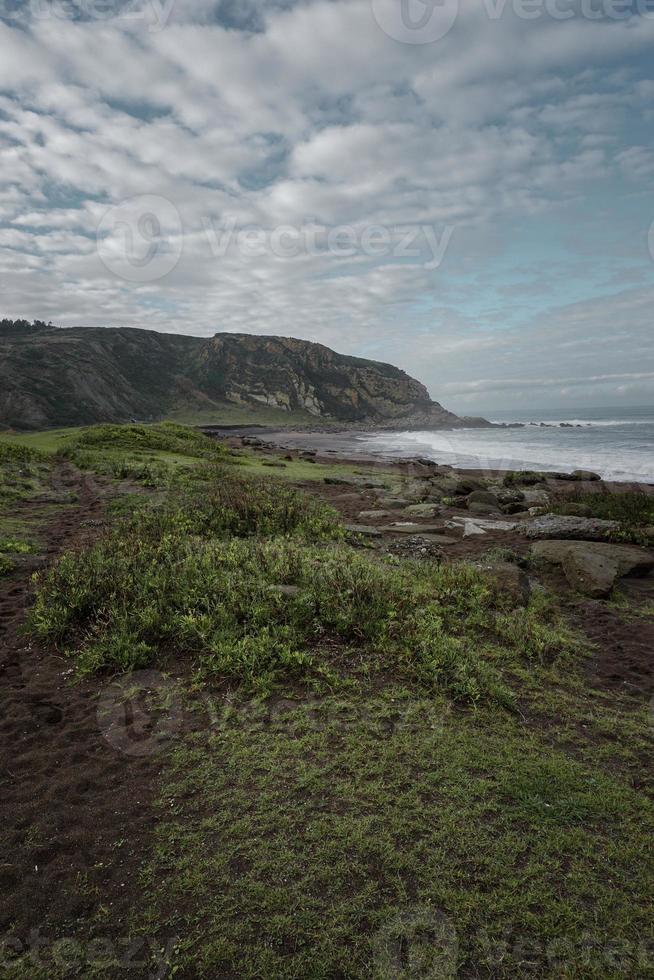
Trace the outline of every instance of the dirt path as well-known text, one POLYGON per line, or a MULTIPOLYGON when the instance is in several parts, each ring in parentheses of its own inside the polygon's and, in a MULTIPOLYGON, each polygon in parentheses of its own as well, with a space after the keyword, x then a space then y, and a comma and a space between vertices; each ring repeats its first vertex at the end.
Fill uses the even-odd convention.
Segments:
MULTIPOLYGON (((156 759, 126 755, 112 747, 99 729, 97 714, 98 683, 72 684, 70 661, 34 646, 22 631, 31 597, 31 574, 35 566, 52 561, 63 549, 79 547, 99 533, 109 492, 107 486, 87 478, 67 463, 57 467, 52 478, 55 491, 75 492, 78 502, 61 509, 44 532, 45 549, 42 558, 25 562, 18 572, 0 583, 0 793, 2 800, 2 821, 0 829, 0 976, 3 968, 2 947, 20 953, 30 950, 35 963, 46 962, 55 941, 70 937, 83 948, 91 933, 108 940, 118 955, 128 948, 126 922, 130 906, 138 894, 137 872, 152 819, 151 798, 156 759)), ((25 503, 17 506, 15 515, 28 520, 38 512, 38 504, 25 503)))

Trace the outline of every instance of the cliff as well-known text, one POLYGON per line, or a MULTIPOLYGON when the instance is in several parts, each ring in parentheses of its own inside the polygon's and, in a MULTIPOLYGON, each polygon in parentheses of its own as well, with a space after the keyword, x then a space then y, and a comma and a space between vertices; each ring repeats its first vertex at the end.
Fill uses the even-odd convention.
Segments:
POLYGON ((0 331, 0 425, 18 429, 70 426, 131 419, 158 419, 186 409, 219 414, 221 405, 242 406, 246 417, 248 409, 274 409, 311 419, 381 427, 456 427, 464 422, 431 400, 425 387, 398 368, 382 363, 338 354, 325 346, 289 338, 220 333, 209 339, 164 334, 136 329, 89 328, 53 329, 49 327, 35 331, 0 331))

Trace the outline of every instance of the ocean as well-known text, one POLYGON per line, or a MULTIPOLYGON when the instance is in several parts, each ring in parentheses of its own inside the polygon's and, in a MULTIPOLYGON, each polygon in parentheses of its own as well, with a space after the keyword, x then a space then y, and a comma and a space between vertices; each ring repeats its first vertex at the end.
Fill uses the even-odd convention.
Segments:
POLYGON ((485 417, 494 422, 524 422, 527 426, 516 429, 466 429, 451 431, 423 431, 379 433, 358 437, 357 442, 363 448, 393 456, 417 455, 464 468, 478 468, 491 470, 525 468, 551 471, 592 470, 608 481, 654 483, 654 407, 632 408, 581 409, 576 416, 550 410, 502 412, 487 412, 485 417))

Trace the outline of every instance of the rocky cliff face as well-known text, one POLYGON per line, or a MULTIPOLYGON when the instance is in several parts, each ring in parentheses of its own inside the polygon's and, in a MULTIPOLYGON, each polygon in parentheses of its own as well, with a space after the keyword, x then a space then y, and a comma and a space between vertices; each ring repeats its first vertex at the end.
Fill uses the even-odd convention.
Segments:
POLYGON ((218 422, 220 405, 261 406, 302 413, 310 423, 311 418, 379 427, 451 427, 463 424, 460 419, 431 400, 425 386, 391 365, 337 354, 325 346, 294 339, 223 333, 208 340, 139 330, 79 328, 0 336, 0 425, 25 429, 139 419, 155 419, 190 406, 216 412, 218 422))
POLYGON ((402 371, 390 365, 338 354, 323 345, 287 338, 229 334, 220 334, 207 342, 197 356, 195 375, 199 388, 215 397, 220 395, 229 401, 245 404, 262 404, 287 410, 302 410, 311 415, 355 423, 400 423, 414 416, 426 417, 441 425, 458 424, 458 418, 431 400, 425 387, 402 371))

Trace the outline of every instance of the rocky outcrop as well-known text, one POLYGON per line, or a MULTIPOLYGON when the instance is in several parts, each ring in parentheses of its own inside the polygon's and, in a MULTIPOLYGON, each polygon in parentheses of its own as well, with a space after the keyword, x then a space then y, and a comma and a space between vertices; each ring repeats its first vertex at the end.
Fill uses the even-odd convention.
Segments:
POLYGON ((76 328, 0 335, 0 426, 24 429, 163 418, 176 409, 215 412, 217 424, 224 405, 293 412, 295 421, 321 419, 378 428, 430 427, 446 428, 485 423, 481 420, 462 420, 431 399, 424 385, 389 364, 341 355, 324 346, 290 338, 224 334, 207 339, 128 329, 76 328))
POLYGON ((586 541, 600 541, 605 540, 614 532, 618 531, 620 527, 619 522, 589 518, 547 514, 532 521, 525 529, 526 537, 534 539, 570 539, 586 541))
POLYGON ((531 547, 532 556, 536 559, 552 564, 561 566, 571 587, 576 591, 593 598, 605 598, 610 595, 617 580, 621 577, 646 575, 654 569, 654 555, 636 547, 599 542, 560 540, 539 541, 531 547))
POLYGON ((303 411, 313 416, 360 424, 391 425, 422 424, 441 427, 459 426, 463 421, 431 400, 425 387, 399 369, 387 364, 338 354, 324 346, 290 338, 227 334, 220 334, 206 342, 194 360, 197 387, 213 396, 242 404, 264 404, 289 411, 303 411))

